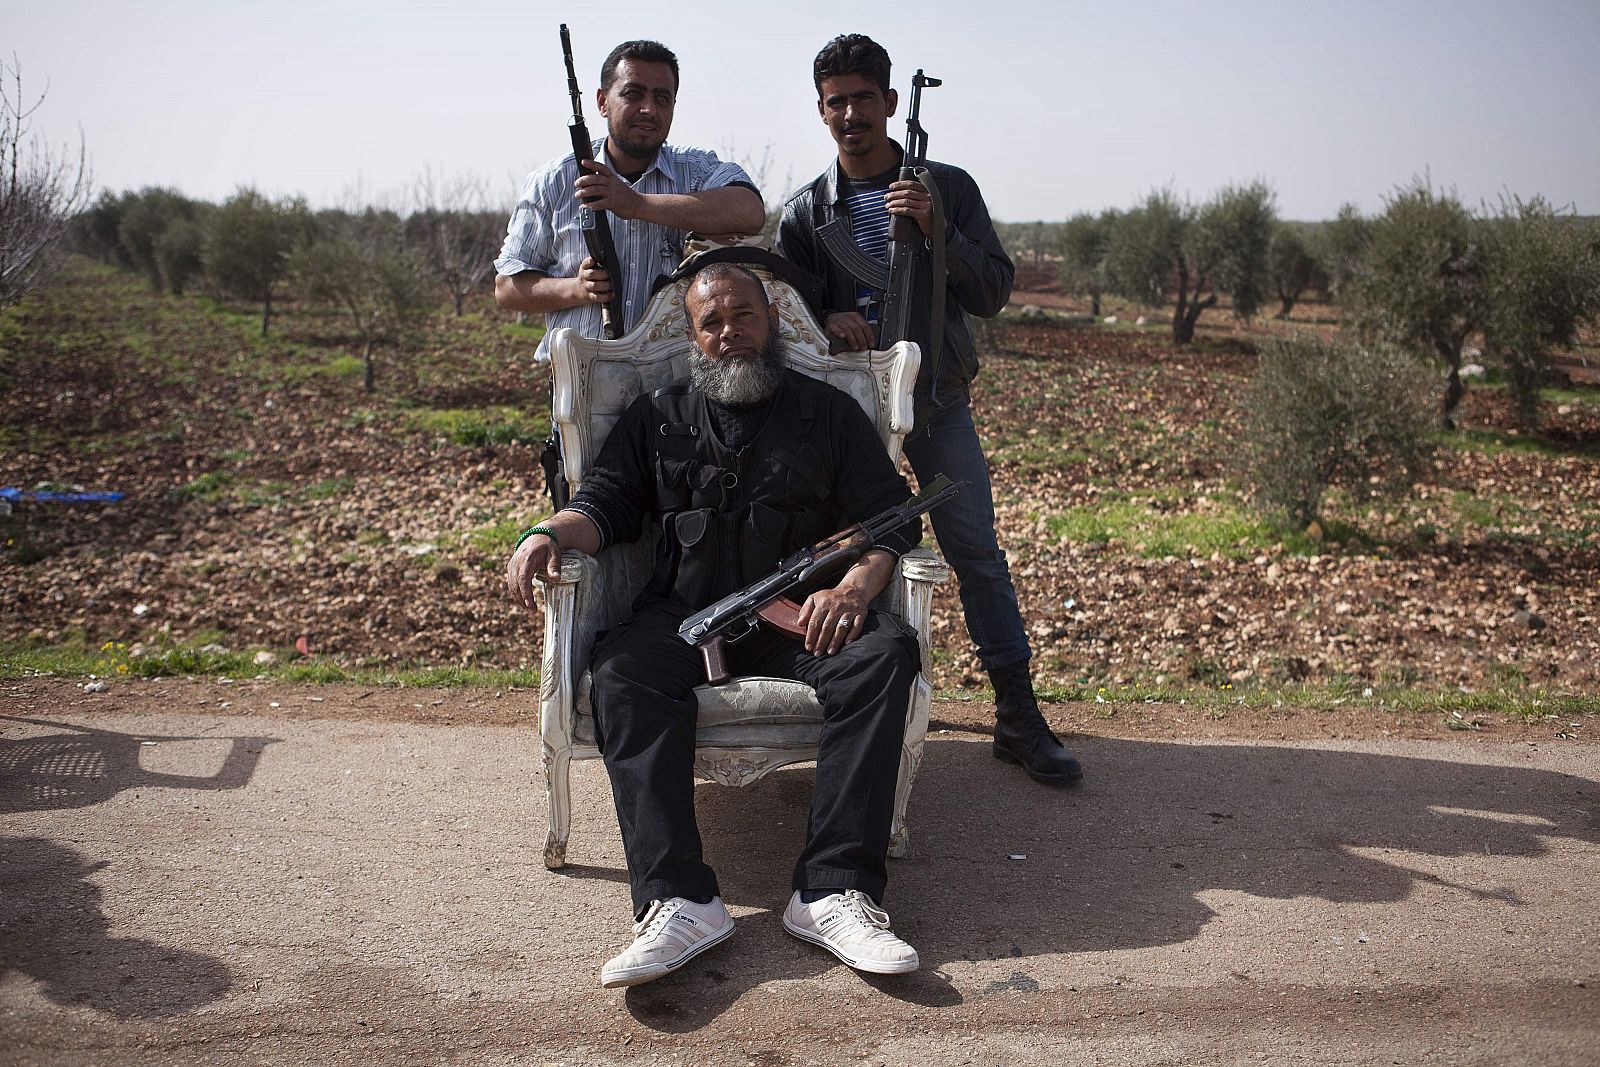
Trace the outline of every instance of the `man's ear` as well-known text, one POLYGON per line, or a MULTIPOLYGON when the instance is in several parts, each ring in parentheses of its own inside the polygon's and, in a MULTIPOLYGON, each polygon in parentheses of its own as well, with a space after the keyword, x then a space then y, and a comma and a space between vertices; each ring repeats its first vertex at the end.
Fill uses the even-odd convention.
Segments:
POLYGON ((771 329, 774 335, 777 335, 780 329, 781 319, 776 303, 770 299, 769 295, 767 310, 771 329))
POLYGON ((607 94, 605 89, 601 88, 596 88, 596 104, 599 114, 603 117, 607 117, 607 94))
POLYGON ((896 111, 898 102, 898 96, 897 91, 891 88, 885 94, 886 111, 885 112, 886 117, 894 115, 896 111))

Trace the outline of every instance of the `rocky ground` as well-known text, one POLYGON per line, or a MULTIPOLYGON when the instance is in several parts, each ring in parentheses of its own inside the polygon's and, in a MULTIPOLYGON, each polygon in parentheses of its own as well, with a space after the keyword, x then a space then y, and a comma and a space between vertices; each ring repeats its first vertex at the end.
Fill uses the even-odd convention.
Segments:
MULTIPOLYGON (((441 664, 527 667, 540 641, 539 622, 512 611, 499 573, 514 534, 545 509, 529 442, 542 433, 548 394, 529 358, 534 335, 480 304, 461 320, 440 316, 404 355, 382 353, 376 395, 365 395, 339 323, 287 309, 274 339, 253 337, 254 316, 194 298, 155 297, 128 277, 79 264, 61 284, 0 317, 0 485, 124 491, 118 504, 20 503, 4 522, 5 552, 0 557, 0 640, 22 645, 120 642, 135 652, 186 642, 255 650, 343 665, 441 664)), ((973 399, 995 474, 1001 538, 1010 556, 1042 681, 1068 694, 1295 686, 1592 694, 1600 687, 1600 408, 1595 393, 1552 397, 1538 438, 1517 436, 1510 401, 1492 386, 1469 392, 1458 433, 1442 441, 1436 475, 1401 502, 1334 495, 1320 530, 1285 530, 1260 521, 1243 505, 1236 400, 1253 367, 1255 334, 1228 327, 1176 351, 1160 329, 1012 325, 987 359, 973 399)), ((933 677, 946 690, 982 685, 951 586, 937 597, 933 677)))

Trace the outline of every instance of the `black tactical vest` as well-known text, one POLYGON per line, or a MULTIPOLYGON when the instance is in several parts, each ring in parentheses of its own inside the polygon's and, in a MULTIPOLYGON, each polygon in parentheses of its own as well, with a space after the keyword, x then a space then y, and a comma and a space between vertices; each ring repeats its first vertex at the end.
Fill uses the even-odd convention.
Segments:
POLYGON ((657 500, 661 512, 662 534, 653 578, 642 599, 673 598, 697 610, 771 572, 786 555, 833 533, 845 524, 830 499, 839 457, 826 434, 829 388, 795 371, 786 371, 764 425, 738 452, 726 448, 717 437, 705 396, 685 381, 654 392, 650 446, 654 456, 657 500))

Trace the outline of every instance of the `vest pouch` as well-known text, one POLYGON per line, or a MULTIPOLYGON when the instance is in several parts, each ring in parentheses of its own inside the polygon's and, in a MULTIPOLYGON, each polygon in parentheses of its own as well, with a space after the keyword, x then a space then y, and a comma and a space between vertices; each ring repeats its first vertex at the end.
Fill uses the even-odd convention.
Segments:
POLYGON ((727 508, 729 491, 738 484, 738 477, 734 472, 710 465, 700 465, 690 471, 687 478, 691 491, 691 507, 723 510, 727 508))
POLYGON ((719 573, 728 569, 723 557, 721 529, 723 516, 708 508, 680 511, 671 517, 671 538, 676 545, 677 565, 673 590, 677 598, 690 605, 702 606, 713 599, 719 573))
POLYGON ((749 505, 743 524, 741 540, 741 555, 746 581, 753 581, 773 571, 786 553, 790 516, 785 512, 760 502, 749 505))
POLYGON ((674 512, 683 510, 691 506, 691 491, 689 483, 689 470, 694 464, 694 460, 676 459, 658 455, 656 463, 658 505, 663 512, 674 512))

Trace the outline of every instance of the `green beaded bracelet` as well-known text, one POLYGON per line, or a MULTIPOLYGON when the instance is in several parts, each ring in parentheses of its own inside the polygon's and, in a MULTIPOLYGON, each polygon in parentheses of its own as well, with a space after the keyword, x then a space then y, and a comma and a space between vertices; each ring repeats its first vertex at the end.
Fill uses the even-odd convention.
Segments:
POLYGON ((560 541, 555 531, 549 527, 540 525, 532 527, 522 533, 518 539, 514 548, 520 548, 521 544, 529 538, 537 534, 547 535, 555 544, 558 550, 560 549, 560 541))

